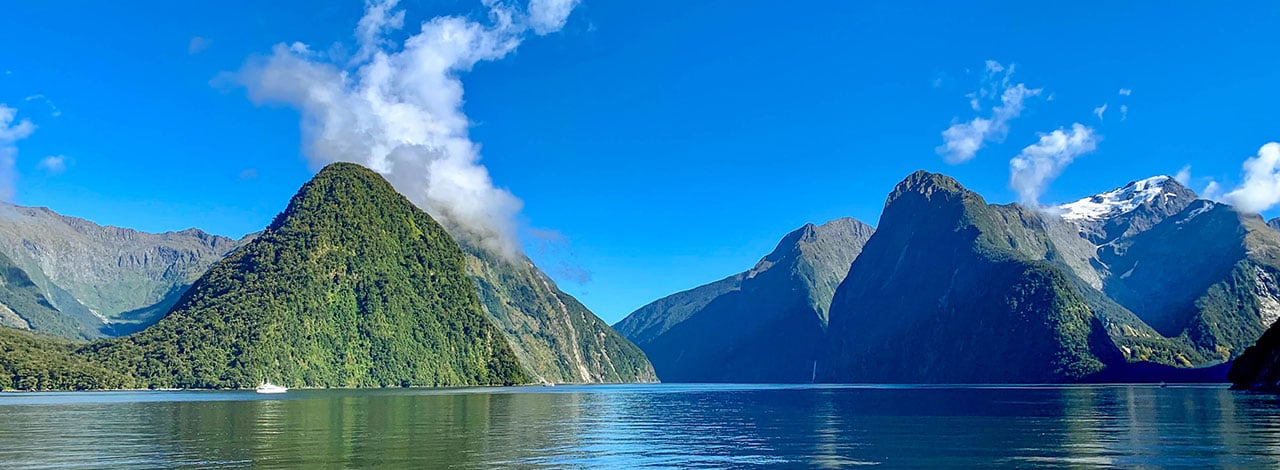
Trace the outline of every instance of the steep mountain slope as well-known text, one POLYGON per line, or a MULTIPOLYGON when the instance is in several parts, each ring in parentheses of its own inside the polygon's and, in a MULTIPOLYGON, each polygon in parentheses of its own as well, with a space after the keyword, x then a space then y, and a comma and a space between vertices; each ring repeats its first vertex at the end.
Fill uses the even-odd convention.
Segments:
POLYGON ((1280 297, 1276 294, 1275 246, 1280 245, 1280 236, 1255 215, 1241 215, 1229 207, 1196 198, 1196 194, 1169 177, 1156 177, 1133 182, 1118 189, 1058 207, 1064 220, 1078 228, 1082 236, 1097 245, 1092 257, 1082 257, 1071 266, 1082 277, 1096 276, 1100 283, 1090 283, 1164 336, 1178 339, 1197 350, 1186 362, 1199 363, 1197 356, 1208 362, 1226 361, 1238 355, 1280 314, 1280 297))
MULTIPOLYGON (((211 235, 195 229, 157 234, 100 225, 84 220, 59 215, 45 208, 31 208, 0 203, 0 253, 6 256, 13 267, 22 271, 54 309, 78 325, 75 329, 45 330, 49 333, 71 338, 91 338, 129 333, 152 323, 171 306, 188 286, 212 264, 243 242, 211 235)), ((8 306, 19 316, 28 315, 23 310, 8 306)))
POLYGON ((133 336, 92 344, 80 352, 95 362, 132 374, 130 380, 135 386, 212 388, 252 386, 265 379, 293 387, 426 386, 524 383, 528 378, 501 333, 483 311, 473 285, 465 272, 465 257, 453 239, 434 220, 396 192, 380 175, 356 165, 339 163, 328 166, 307 183, 261 235, 216 264, 185 293, 165 319, 133 336))
POLYGON ((1272 324, 1258 340, 1253 345, 1248 347, 1233 363, 1228 373, 1228 380, 1232 383, 1234 388, 1280 393, 1280 324, 1272 324))
POLYGON ((889 197, 879 225, 838 290, 831 308, 830 357, 819 365, 821 379, 839 382, 895 382, 918 383, 971 382, 1056 382, 1082 379, 1103 369, 1105 363, 1122 361, 1105 328, 1063 269, 1038 259, 1052 251, 1052 241, 1036 227, 1035 214, 1016 206, 993 206, 949 177, 919 171, 900 183, 889 197))
POLYGON ((1100 257, 1116 275, 1107 281, 1107 293, 1166 336, 1184 335, 1207 357, 1222 361, 1235 357, 1256 340, 1280 315, 1280 234, 1269 228, 1259 216, 1237 212, 1228 206, 1208 201, 1197 201, 1184 211, 1119 246, 1105 247, 1100 257))
POLYGON ((15 265, 7 256, 0 254, 0 325, 18 329, 40 331, 45 333, 74 338, 79 336, 79 327, 74 318, 64 315, 53 306, 26 273, 15 265))
POLYGON ((749 272, 742 272, 720 280, 661 298, 643 306, 613 325, 618 332, 638 345, 650 343, 656 338, 700 311, 708 304, 718 298, 731 292, 739 291, 743 281, 749 272))
POLYGON ((873 231, 871 227, 853 219, 843 218, 818 226, 809 224, 789 234, 750 271, 656 301, 636 311, 618 323, 618 329, 645 350, 662 380, 669 382, 709 381, 714 382, 810 382, 813 378, 813 368, 827 324, 828 309, 835 290, 873 231))
POLYGON ((466 268, 476 286, 484 309, 502 330, 523 366, 538 380, 555 383, 615 383, 652 382, 657 380, 652 367, 642 351, 597 317, 573 297, 559 290, 554 282, 525 257, 513 260, 502 257, 469 242, 467 236, 455 231, 466 255, 466 268))

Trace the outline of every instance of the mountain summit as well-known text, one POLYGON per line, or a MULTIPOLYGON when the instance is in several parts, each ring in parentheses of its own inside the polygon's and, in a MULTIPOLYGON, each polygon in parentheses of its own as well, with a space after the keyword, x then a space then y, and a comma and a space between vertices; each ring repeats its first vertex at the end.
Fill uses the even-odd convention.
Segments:
POLYGON ((750 270, 716 282, 660 299, 637 310, 615 325, 621 333, 636 342, 648 355, 660 379, 667 382, 806 382, 812 381, 814 367, 827 326, 828 310, 836 288, 874 230, 869 226, 852 218, 841 218, 820 225, 808 224, 788 234, 750 270))
POLYGON ((1100 245, 1124 236, 1132 235, 1149 229, 1163 220, 1180 212, 1198 198, 1197 194, 1169 176, 1158 176, 1132 182, 1122 187, 1056 207, 1062 218, 1075 224, 1080 228, 1081 234, 1094 243, 1100 245))
POLYGON ((256 239, 217 263, 189 289, 165 319, 136 335, 90 346, 86 352, 94 359, 132 372, 137 386, 208 388, 244 388, 266 380, 292 387, 432 386, 524 383, 529 380, 503 336, 484 312, 465 269, 463 252, 440 225, 398 193, 380 175, 354 164, 336 163, 323 169, 295 195, 284 212, 256 239))
POLYGON ((875 234, 869 239, 837 291, 831 307, 827 359, 818 364, 819 378, 839 382, 929 383, 948 382, 1049 382, 1077 380, 1102 370, 1115 348, 1106 342, 1104 326, 1095 319, 1085 299, 1074 290, 1070 278, 1060 269, 1038 260, 1053 248, 1035 213, 1018 206, 993 206, 949 177, 918 171, 897 185, 889 197, 875 234))

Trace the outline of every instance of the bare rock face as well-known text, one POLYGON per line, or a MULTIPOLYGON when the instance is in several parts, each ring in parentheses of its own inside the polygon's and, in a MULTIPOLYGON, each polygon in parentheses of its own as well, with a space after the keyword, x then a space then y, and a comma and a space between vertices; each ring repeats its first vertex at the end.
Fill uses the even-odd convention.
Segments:
POLYGON ((1081 235, 1098 245, 1103 245, 1123 237, 1130 236, 1150 229, 1160 222, 1179 213, 1198 198, 1197 194, 1169 176, 1158 176, 1128 183, 1123 187, 1059 206, 1063 218, 1078 225, 1081 235))
MULTIPOLYGON (((189 286, 212 264, 244 242, 214 235, 195 229, 155 234, 128 229, 101 225, 82 219, 60 215, 46 208, 33 208, 0 203, 0 252, 11 260, 14 269, 22 270, 56 312, 74 320, 75 328, 61 328, 44 332, 72 338, 91 338, 131 333, 157 321, 189 286)), ((8 304, 15 315, 28 321, 34 313, 8 304)))

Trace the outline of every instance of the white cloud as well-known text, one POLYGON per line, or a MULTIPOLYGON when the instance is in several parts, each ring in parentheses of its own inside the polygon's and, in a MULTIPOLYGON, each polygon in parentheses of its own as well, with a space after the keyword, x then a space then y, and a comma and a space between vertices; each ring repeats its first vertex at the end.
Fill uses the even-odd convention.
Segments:
POLYGON ((1174 177, 1174 179, 1184 186, 1188 185, 1190 183, 1191 175, 1191 165, 1186 165, 1179 170, 1174 177))
POLYGON ((1280 143, 1271 142, 1262 146, 1255 157, 1248 158, 1242 165, 1244 172, 1244 181, 1237 187, 1223 196, 1224 200, 1239 210, 1246 212, 1260 212, 1280 204, 1280 143))
MULTIPOLYGON (((303 43, 299 42, 294 42, 287 47, 288 51, 301 56, 310 56, 314 54, 307 45, 303 43)), ((277 47, 278 48, 284 45, 282 44, 278 44, 277 47)))
POLYGON ((1011 84, 1011 75, 1015 69, 1013 65, 1006 67, 995 61, 987 61, 985 67, 986 75, 983 88, 966 96, 970 97, 970 106, 976 111, 980 111, 983 100, 999 96, 1000 104, 992 108, 990 117, 976 117, 966 122, 955 122, 941 133, 945 143, 934 150, 949 163, 958 164, 971 160, 986 142, 1003 140, 1007 134, 1009 121, 1017 117, 1023 112, 1025 99, 1040 95, 1043 89, 1034 89, 1026 87, 1023 83, 1011 84))
POLYGON ((558 31, 563 28, 569 15, 579 2, 579 0, 530 0, 528 7, 529 21, 535 33, 539 35, 544 35, 558 31))
POLYGON ((189 55, 194 55, 207 50, 209 46, 211 46, 213 42, 211 39, 199 36, 194 36, 189 41, 187 51, 189 55))
POLYGON ((1127 119, 1127 114, 1129 109, 1127 105, 1121 105, 1120 108, 1121 117, 1121 121, 1123 121, 1127 119))
POLYGON ((1119 88, 1118 94, 1122 96, 1130 96, 1133 90, 1125 88, 1121 88, 1120 90, 1119 88))
POLYGON ((1206 186, 1201 192, 1201 197, 1212 201, 1223 202, 1222 188, 1216 181, 1210 180, 1206 185, 1206 186))
POLYGON ((16 143, 32 134, 37 127, 27 119, 16 120, 17 110, 0 103, 0 199, 7 200, 11 199, 14 193, 14 181, 16 177, 15 166, 17 151, 16 143))
MULTIPOLYGON (((393 11, 399 0, 385 0, 381 1, 369 0, 366 4, 366 10, 364 15, 358 22, 355 34, 359 49, 353 60, 354 64, 362 63, 368 60, 388 46, 393 46, 390 40, 385 38, 385 34, 403 28, 405 14, 404 10, 393 11)), ((295 42, 292 47, 293 51, 304 55, 309 52, 304 44, 295 42)))
POLYGON ((241 171, 238 176, 238 179, 243 180, 250 180, 258 178, 259 174, 257 170, 253 168, 249 168, 241 171))
POLYGON ((1101 122, 1104 118, 1104 114, 1108 108, 1108 104, 1104 102, 1104 104, 1096 108, 1094 108, 1093 112, 1098 118, 1101 122))
POLYGON ((38 167, 50 174, 60 174, 66 171, 66 157, 63 155, 58 155, 54 156, 49 156, 43 159, 39 162, 38 167))
POLYGON ((1092 128, 1075 123, 1069 131, 1059 129, 1047 134, 1041 134, 1038 142, 1024 148, 1017 156, 1010 160, 1010 187, 1017 192, 1022 203, 1030 207, 1039 207, 1039 198, 1047 187, 1076 157, 1092 152, 1096 147, 1098 140, 1092 128))
POLYGON ((24 100, 28 102, 37 101, 43 102, 49 108, 51 116, 58 117, 62 114, 60 110, 52 101, 42 94, 37 94, 35 95, 27 96, 24 100))
POLYGON ((531 29, 537 34, 552 32, 576 1, 531 2, 528 14, 507 3, 487 0, 487 22, 456 16, 435 17, 421 24, 418 32, 396 45, 383 34, 403 27, 403 13, 394 11, 395 0, 370 2, 354 33, 360 50, 352 61, 338 59, 300 45, 277 44, 270 56, 250 60, 236 76, 256 103, 285 103, 300 110, 305 153, 316 168, 335 161, 358 162, 384 175, 408 198, 447 225, 465 230, 491 249, 507 255, 517 254, 516 219, 523 203, 509 192, 494 185, 486 168, 480 162, 480 147, 469 138, 470 121, 463 111, 463 74, 479 62, 500 60, 517 48, 531 29))

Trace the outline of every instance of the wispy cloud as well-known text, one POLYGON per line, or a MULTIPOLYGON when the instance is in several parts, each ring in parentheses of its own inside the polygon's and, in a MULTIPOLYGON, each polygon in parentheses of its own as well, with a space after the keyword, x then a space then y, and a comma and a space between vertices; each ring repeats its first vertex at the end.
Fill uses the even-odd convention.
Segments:
POLYGON ((1201 192, 1201 196, 1202 198, 1214 201, 1223 202, 1222 186, 1217 181, 1210 180, 1201 192))
POLYGON ((559 31, 565 26, 568 17, 574 8, 579 4, 580 0, 530 0, 528 6, 529 22, 536 34, 543 35, 559 31))
POLYGON ((1108 104, 1104 102, 1104 104, 1096 108, 1094 108, 1093 112, 1097 117, 1100 121, 1104 120, 1104 115, 1108 108, 1108 104))
POLYGON ((0 103, 0 199, 10 200, 14 194, 14 181, 16 177, 15 165, 17 152, 16 142, 28 137, 36 130, 36 126, 27 119, 17 120, 17 110, 0 103))
POLYGON ((1174 179, 1184 186, 1190 185, 1191 175, 1191 165, 1185 165, 1175 174, 1174 179))
POLYGON ((38 168, 50 174, 55 175, 64 173, 67 168, 67 158, 63 155, 56 155, 54 156, 49 156, 41 160, 38 165, 38 168))
POLYGON ((37 94, 35 95, 27 96, 24 101, 31 102, 42 102, 49 108, 51 117, 58 117, 62 114, 59 108, 48 98, 42 94, 37 94))
POLYGON ((480 147, 469 139, 470 122, 463 110, 463 75, 479 62, 500 60, 512 52, 531 34, 548 34, 563 26, 577 1, 533 0, 523 10, 509 2, 483 0, 488 15, 484 21, 461 16, 439 16, 420 24, 420 30, 397 45, 386 34, 404 27, 404 13, 396 10, 396 0, 370 1, 354 32, 358 50, 354 58, 337 57, 297 44, 278 44, 269 56, 249 60, 236 77, 256 103, 286 103, 301 111, 305 153, 316 167, 335 161, 358 162, 384 175, 407 197, 445 223, 476 236, 483 245, 505 255, 517 254, 516 217, 523 203, 513 195, 495 185, 480 160, 480 147))
POLYGON ((1123 88, 1119 89, 1118 94, 1122 96, 1129 96, 1132 94, 1132 90, 1127 88, 1123 88))
POLYGON ((208 49, 212 44, 214 40, 199 36, 194 36, 189 40, 187 49, 188 55, 193 55, 198 54, 208 49))
POLYGON ((1010 161, 1010 185, 1018 194, 1020 200, 1025 206, 1038 207, 1040 197, 1050 182, 1060 175, 1064 168, 1071 164, 1076 157, 1095 151, 1098 139, 1092 128, 1076 123, 1068 130, 1058 129, 1046 134, 1042 133, 1038 142, 1026 147, 1010 161))
POLYGON ((1127 119, 1127 115, 1129 108, 1127 105, 1121 105, 1120 107, 1121 121, 1123 121, 1127 119))
POLYGON ((576 256, 568 239, 559 231, 546 229, 530 228, 527 232, 529 239, 533 242, 534 256, 539 260, 539 264, 545 268, 549 274, 558 279, 580 285, 587 285, 590 281, 593 274, 576 261, 576 256))
POLYGON ((1224 200, 1239 210, 1245 212, 1260 212, 1271 208, 1280 203, 1280 143, 1271 142, 1262 146, 1255 157, 1248 158, 1243 164, 1243 182, 1237 187, 1223 196, 1224 200))
POLYGON ((253 168, 249 168, 241 171, 238 176, 238 179, 243 180, 250 180, 258 178, 259 175, 257 170, 253 168))
POLYGON ((1011 77, 1014 71, 1014 65, 1004 66, 998 62, 989 60, 985 63, 983 86, 977 91, 966 96, 970 97, 970 107, 975 111, 982 111, 984 102, 999 96, 1000 104, 992 107, 989 117, 975 117, 965 122, 955 122, 941 133, 945 143, 935 149, 948 163, 955 164, 963 163, 972 159, 987 142, 1003 140, 1007 134, 1009 121, 1020 116, 1024 108, 1024 101, 1028 98, 1040 95, 1043 89, 1028 88, 1024 83, 1011 83, 1011 77))

